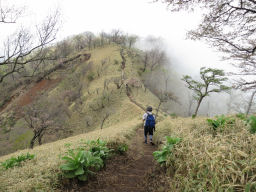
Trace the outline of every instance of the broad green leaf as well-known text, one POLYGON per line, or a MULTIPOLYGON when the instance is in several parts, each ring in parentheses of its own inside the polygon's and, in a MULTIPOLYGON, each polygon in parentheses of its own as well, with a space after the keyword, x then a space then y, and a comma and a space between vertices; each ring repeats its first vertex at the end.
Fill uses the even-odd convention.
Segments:
POLYGON ((76 168, 75 175, 83 175, 84 173, 84 171, 83 166, 80 166, 77 170, 76 168))
POLYGON ((85 181, 89 178, 85 175, 79 175, 78 178, 80 181, 85 181))
POLYGON ((60 166, 61 169, 65 171, 76 170, 78 167, 78 165, 76 165, 69 163, 70 164, 65 164, 60 166))

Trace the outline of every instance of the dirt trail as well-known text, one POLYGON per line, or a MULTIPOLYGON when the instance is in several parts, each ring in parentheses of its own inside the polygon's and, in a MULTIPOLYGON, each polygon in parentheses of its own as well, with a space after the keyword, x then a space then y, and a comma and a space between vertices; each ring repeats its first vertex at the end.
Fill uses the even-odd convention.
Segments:
POLYGON ((144 138, 143 129, 141 128, 136 131, 136 134, 132 140, 131 144, 129 147, 129 152, 128 156, 115 159, 111 160, 111 163, 107 164, 106 170, 101 172, 97 177, 96 180, 89 181, 89 183, 85 186, 75 190, 75 191, 86 192, 146 192, 144 184, 145 178, 147 173, 152 169, 154 164, 152 154, 158 147, 143 143, 144 138))

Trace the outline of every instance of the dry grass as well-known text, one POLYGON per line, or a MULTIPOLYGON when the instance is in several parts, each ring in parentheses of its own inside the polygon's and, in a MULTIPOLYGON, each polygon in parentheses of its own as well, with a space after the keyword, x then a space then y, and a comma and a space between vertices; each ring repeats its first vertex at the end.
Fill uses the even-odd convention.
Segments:
MULTIPOLYGON (((0 172, 0 191, 9 191, 13 192, 18 191, 22 191, 26 192, 33 191, 58 191, 56 188, 58 184, 58 176, 60 173, 59 166, 61 163, 59 156, 63 154, 66 151, 65 144, 69 143, 73 146, 79 145, 82 140, 91 140, 99 138, 106 140, 124 140, 129 137, 133 134, 136 128, 141 125, 141 122, 135 119, 124 122, 102 130, 98 130, 85 134, 83 134, 40 146, 36 147, 32 150, 23 150, 0 158, 0 162, 4 161, 12 156, 17 156, 28 152, 36 155, 35 159, 24 163, 23 167, 17 167, 0 172)), ((139 112, 140 110, 135 107, 133 112, 139 112)))
POLYGON ((225 127, 224 131, 218 134, 214 138, 210 127, 207 125, 206 118, 195 118, 197 119, 183 118, 172 119, 168 118, 161 122, 157 127, 158 131, 154 138, 157 140, 162 140, 165 135, 177 136, 182 138, 182 142, 176 146, 172 156, 167 163, 170 172, 174 168, 175 172, 174 177, 169 179, 170 189, 169 191, 196 191, 194 192, 205 191, 256 191, 256 135, 250 134, 244 124, 240 120, 236 120, 236 124, 232 127, 225 127))

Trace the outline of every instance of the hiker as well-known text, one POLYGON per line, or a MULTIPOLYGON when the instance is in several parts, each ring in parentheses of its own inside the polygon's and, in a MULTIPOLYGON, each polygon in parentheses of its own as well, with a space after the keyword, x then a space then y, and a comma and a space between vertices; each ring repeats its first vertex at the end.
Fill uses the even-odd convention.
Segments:
POLYGON ((153 140, 152 142, 153 133, 155 130, 155 117, 152 113, 152 108, 153 107, 149 106, 148 105, 146 113, 143 115, 144 131, 145 141, 143 142, 147 144, 147 134, 149 134, 150 142, 151 145, 154 145, 153 140))

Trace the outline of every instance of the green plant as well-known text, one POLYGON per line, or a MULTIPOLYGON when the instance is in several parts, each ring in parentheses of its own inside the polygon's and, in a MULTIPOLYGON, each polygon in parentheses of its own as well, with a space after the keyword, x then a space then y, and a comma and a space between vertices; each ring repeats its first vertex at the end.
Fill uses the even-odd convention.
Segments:
POLYGON ((35 156, 36 155, 32 154, 27 153, 26 155, 22 154, 17 157, 12 157, 1 163, 1 166, 5 168, 6 170, 15 166, 20 166, 21 164, 21 162, 28 160, 30 160, 34 158, 35 156))
POLYGON ((181 138, 166 136, 166 143, 162 148, 160 151, 157 151, 153 152, 153 155, 155 159, 156 159, 159 164, 161 164, 165 163, 170 155, 172 154, 172 150, 175 144, 179 143, 181 140, 181 138))
POLYGON ((246 121, 247 117, 246 114, 240 113, 235 115, 237 116, 236 117, 242 120, 246 121))
POLYGON ((114 141, 116 142, 108 142, 107 145, 112 151, 113 153, 122 155, 126 153, 128 149, 128 145, 126 143, 118 142, 114 141))
POLYGON ((177 118, 177 114, 176 113, 172 113, 169 115, 173 118, 177 118))
POLYGON ((117 149, 117 153, 121 154, 125 154, 123 153, 127 152, 128 148, 128 145, 124 143, 122 143, 118 145, 117 149))
POLYGON ((95 79, 95 75, 94 72, 90 72, 87 76, 87 78, 89 81, 93 81, 95 79))
POLYGON ((256 116, 252 116, 254 115, 250 116, 247 120, 247 123, 249 126, 250 133, 254 134, 255 132, 256 134, 256 116))
POLYGON ((106 160, 109 156, 110 158, 110 154, 113 150, 108 148, 107 146, 107 142, 103 141, 99 139, 98 138, 95 142, 95 140, 89 141, 86 143, 89 147, 89 151, 93 153, 94 156, 99 156, 101 159, 106 160))
POLYGON ((77 178, 82 181, 86 181, 87 180, 89 175, 91 175, 95 174, 94 170, 95 171, 101 170, 99 169, 103 167, 103 160, 98 156, 94 156, 92 152, 91 151, 87 151, 80 149, 78 149, 76 153, 75 150, 69 150, 68 154, 61 159, 66 161, 66 163, 60 166, 61 170, 64 171, 64 176, 67 178, 77 178))
POLYGON ((114 65, 118 65, 119 63, 119 61, 115 59, 114 61, 114 65))
POLYGON ((207 119, 208 124, 209 124, 214 131, 217 131, 218 128, 222 128, 226 125, 233 125, 234 123, 234 119, 226 117, 223 115, 219 116, 216 116, 217 119, 216 120, 212 119, 207 119))

